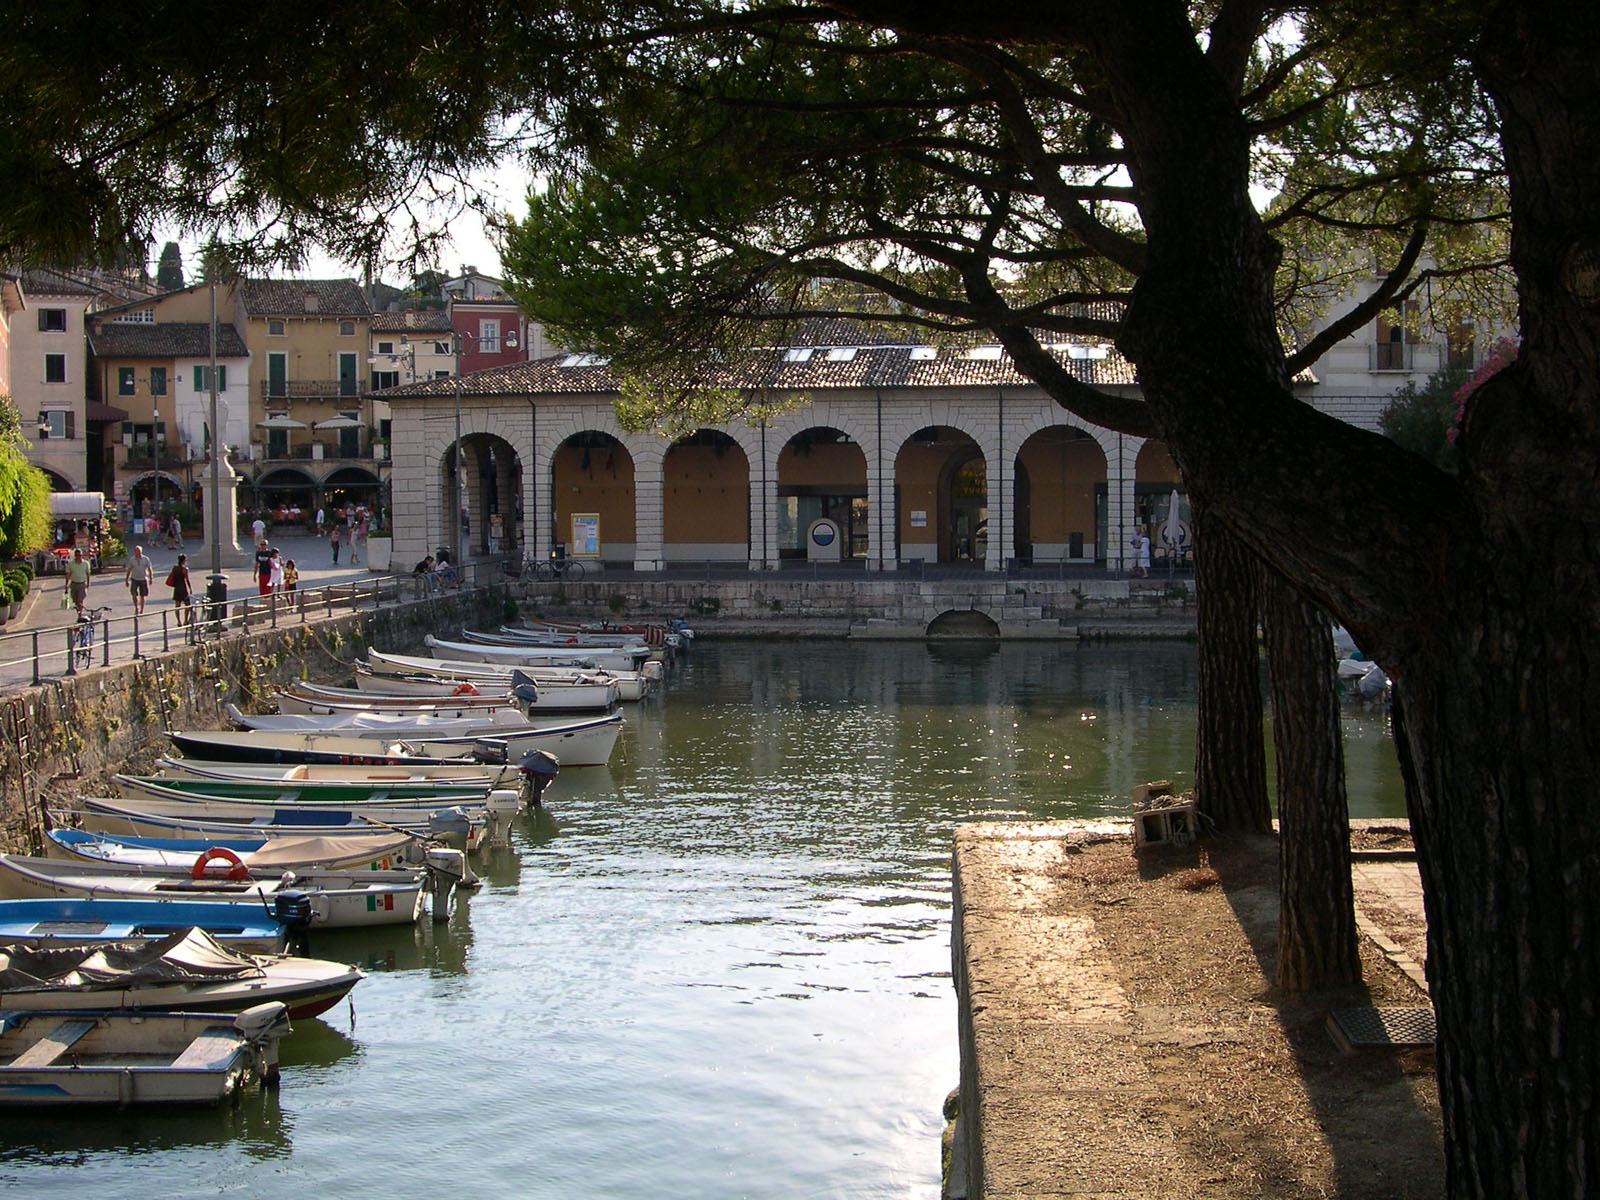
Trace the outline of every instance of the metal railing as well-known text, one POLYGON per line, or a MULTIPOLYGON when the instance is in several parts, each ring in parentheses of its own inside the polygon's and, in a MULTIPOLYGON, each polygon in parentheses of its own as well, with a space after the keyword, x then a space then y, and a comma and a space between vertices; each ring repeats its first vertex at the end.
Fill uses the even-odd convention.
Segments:
POLYGON ((164 654, 183 647, 246 636, 251 633, 361 611, 424 602, 505 582, 500 561, 466 562, 453 578, 435 578, 432 583, 411 573, 391 574, 288 593, 235 595, 220 603, 196 595, 184 611, 169 606, 140 615, 102 616, 88 622, 72 619, 70 609, 62 625, 0 634, 0 686, 30 683, 37 686, 47 678, 73 677, 87 670, 164 654))

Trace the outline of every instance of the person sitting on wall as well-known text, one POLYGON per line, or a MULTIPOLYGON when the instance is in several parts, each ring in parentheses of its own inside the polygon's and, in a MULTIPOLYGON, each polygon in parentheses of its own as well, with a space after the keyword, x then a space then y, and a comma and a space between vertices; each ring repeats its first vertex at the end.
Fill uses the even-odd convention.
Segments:
POLYGON ((438 553, 435 572, 442 586, 454 586, 458 579, 457 572, 450 560, 449 552, 441 548, 438 553))
POLYGON ((434 557, 429 555, 415 565, 412 573, 414 578, 418 580, 424 595, 433 595, 437 584, 434 557))

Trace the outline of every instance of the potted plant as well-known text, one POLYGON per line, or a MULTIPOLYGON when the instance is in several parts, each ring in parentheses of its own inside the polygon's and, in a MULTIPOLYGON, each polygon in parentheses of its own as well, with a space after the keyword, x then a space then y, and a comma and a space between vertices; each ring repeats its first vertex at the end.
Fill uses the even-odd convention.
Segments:
POLYGON ((372 530, 367 534, 366 549, 366 564, 369 571, 381 574, 390 573, 392 562, 392 537, 389 531, 372 530))

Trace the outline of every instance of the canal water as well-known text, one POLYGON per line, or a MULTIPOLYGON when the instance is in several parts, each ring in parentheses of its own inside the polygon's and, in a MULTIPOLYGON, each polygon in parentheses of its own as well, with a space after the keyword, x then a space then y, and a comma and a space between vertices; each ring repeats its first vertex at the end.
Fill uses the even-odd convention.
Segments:
MULTIPOLYGON (((949 858, 957 822, 1119 815, 1135 782, 1192 777, 1195 658, 1190 644, 949 646, 797 642, 703 645, 671 673, 664 697, 629 709, 626 737, 610 767, 564 772, 552 790, 546 815, 523 819, 512 847, 483 858, 484 887, 456 901, 448 922, 374 936, 323 933, 311 952, 360 964, 369 972, 346 1007, 300 1023, 283 1047, 282 1087, 220 1112, 42 1117, 8 1113, 0 1129, 0 1191, 34 1198, 99 1196, 382 1197, 411 1194, 506 1198, 779 1197, 936 1198, 942 1101, 958 1079, 954 1003, 949 974, 949 858)), ((1391 744, 1381 717, 1351 714, 1345 728, 1353 815, 1397 815, 1403 810, 1391 744)))

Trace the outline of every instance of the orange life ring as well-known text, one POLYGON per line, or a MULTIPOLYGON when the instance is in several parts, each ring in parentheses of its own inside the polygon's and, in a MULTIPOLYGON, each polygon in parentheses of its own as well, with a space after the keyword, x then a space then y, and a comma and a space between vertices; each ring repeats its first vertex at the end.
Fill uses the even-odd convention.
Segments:
POLYGON ((463 696, 461 695, 475 696, 479 694, 477 688, 470 682, 464 681, 455 686, 451 693, 452 696, 463 696))
POLYGON ((208 878, 208 865, 212 860, 221 859, 231 864, 223 877, 229 880, 241 881, 250 879, 250 872, 236 852, 226 847, 210 847, 198 857, 192 869, 192 877, 197 880, 208 878))

